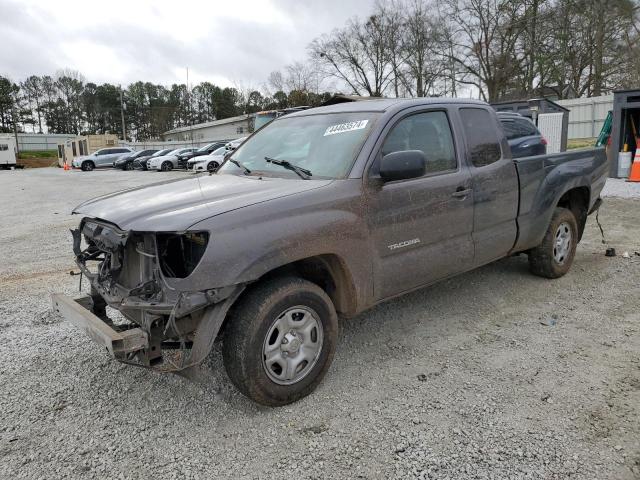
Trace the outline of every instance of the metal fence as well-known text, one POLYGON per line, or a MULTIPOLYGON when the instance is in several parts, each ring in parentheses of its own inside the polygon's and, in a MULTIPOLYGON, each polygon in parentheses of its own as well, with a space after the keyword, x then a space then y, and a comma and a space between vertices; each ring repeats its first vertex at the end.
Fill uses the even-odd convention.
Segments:
POLYGON ((609 111, 613 109, 613 95, 606 95, 597 97, 573 99, 556 101, 556 103, 570 110, 569 120, 568 139, 584 138, 592 138, 598 136, 609 111))
MULTIPOLYGON (((40 134, 18 133, 18 143, 20 151, 49 150, 57 150, 58 143, 63 143, 67 140, 73 140, 79 138, 75 135, 69 134, 40 134)), ((185 141, 166 141, 156 140, 144 142, 129 142, 119 141, 119 145, 129 147, 138 150, 155 148, 159 149, 189 147, 201 147, 216 140, 203 140, 185 141)))
POLYGON ((20 151, 49 150, 57 150, 57 145, 69 139, 73 139, 77 137, 72 134, 46 134, 24 133, 18 133, 18 147, 20 151))
POLYGON ((135 150, 154 149, 162 149, 173 148, 175 149, 185 147, 201 147, 215 142, 226 141, 231 141, 230 138, 212 138, 204 139, 205 138, 191 141, 189 140, 171 140, 167 141, 157 140, 152 140, 141 142, 137 142, 119 141, 119 145, 123 147, 128 147, 135 150))
POLYGON ((160 149, 188 147, 200 147, 213 142, 214 140, 185 141, 168 141, 164 142, 159 140, 154 141, 138 142, 128 142, 120 141, 118 145, 131 148, 135 150, 154 149, 160 149))

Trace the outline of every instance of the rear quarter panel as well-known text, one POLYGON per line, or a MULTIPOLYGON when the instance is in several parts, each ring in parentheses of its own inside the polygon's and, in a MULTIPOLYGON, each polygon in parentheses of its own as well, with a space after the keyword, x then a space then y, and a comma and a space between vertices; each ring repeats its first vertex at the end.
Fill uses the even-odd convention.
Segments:
POLYGON ((580 187, 586 187, 589 191, 589 209, 593 206, 605 184, 608 172, 607 159, 604 148, 580 150, 515 159, 520 185, 520 195, 518 220, 519 234, 514 251, 523 251, 538 245, 544 236, 554 210, 562 196, 569 190, 580 187))

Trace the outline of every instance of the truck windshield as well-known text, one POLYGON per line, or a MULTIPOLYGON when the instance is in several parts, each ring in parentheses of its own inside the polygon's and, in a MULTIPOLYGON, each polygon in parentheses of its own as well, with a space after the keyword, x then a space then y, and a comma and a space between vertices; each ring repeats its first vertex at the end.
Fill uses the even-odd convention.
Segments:
MULTIPOLYGON (((356 156, 379 115, 371 112, 353 112, 295 117, 284 117, 272 122, 245 142, 233 153, 232 158, 254 173, 299 178, 296 173, 266 160, 265 157, 285 161, 312 172, 311 178, 344 178, 351 169, 356 156)), ((218 172, 223 173, 240 173, 244 171, 234 162, 225 162, 218 172)))

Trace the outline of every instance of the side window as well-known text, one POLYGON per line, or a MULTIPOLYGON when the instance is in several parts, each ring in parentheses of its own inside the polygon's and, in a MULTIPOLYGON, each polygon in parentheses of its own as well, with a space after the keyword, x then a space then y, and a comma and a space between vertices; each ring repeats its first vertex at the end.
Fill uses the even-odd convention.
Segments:
POLYGON ((77 156, 76 143, 77 142, 72 142, 72 153, 74 157, 77 156))
POLYGON ((428 174, 456 169, 457 164, 452 134, 446 113, 442 111, 433 111, 411 115, 403 119, 394 126, 387 136, 382 148, 382 155, 398 151, 409 150, 422 150, 426 157, 426 170, 428 174))
POLYGON ((471 159, 474 166, 479 167, 489 165, 497 161, 501 158, 501 150, 496 127, 492 116, 487 110, 479 108, 461 108, 459 111, 463 126, 471 159))

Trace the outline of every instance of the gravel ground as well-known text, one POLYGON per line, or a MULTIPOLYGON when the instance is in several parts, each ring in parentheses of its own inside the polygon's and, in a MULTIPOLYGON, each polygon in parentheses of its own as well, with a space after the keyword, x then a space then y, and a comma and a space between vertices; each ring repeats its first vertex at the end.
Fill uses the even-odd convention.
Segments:
POLYGON ((629 182, 623 179, 608 179, 607 183, 602 193, 603 196, 608 197, 633 198, 640 198, 640 183, 636 182, 629 182))
MULTIPOLYGON (((75 291, 78 279, 68 276, 72 264, 69 228, 79 220, 67 214, 74 205, 91 196, 185 174, 106 171, 86 173, 39 169, 0 173, 0 232, 0 462, 0 478, 259 478, 618 479, 640 479, 640 255, 640 199, 607 198, 599 215, 609 243, 618 250, 618 257, 606 258, 594 217, 590 218, 571 273, 554 282, 529 275, 525 256, 509 258, 382 305, 344 323, 333 366, 317 392, 297 403, 281 409, 260 408, 236 392, 226 377, 218 350, 206 362, 200 382, 118 364, 76 329, 49 312, 49 293, 75 291)), ((608 193, 626 196, 616 181, 607 187, 608 193)))

